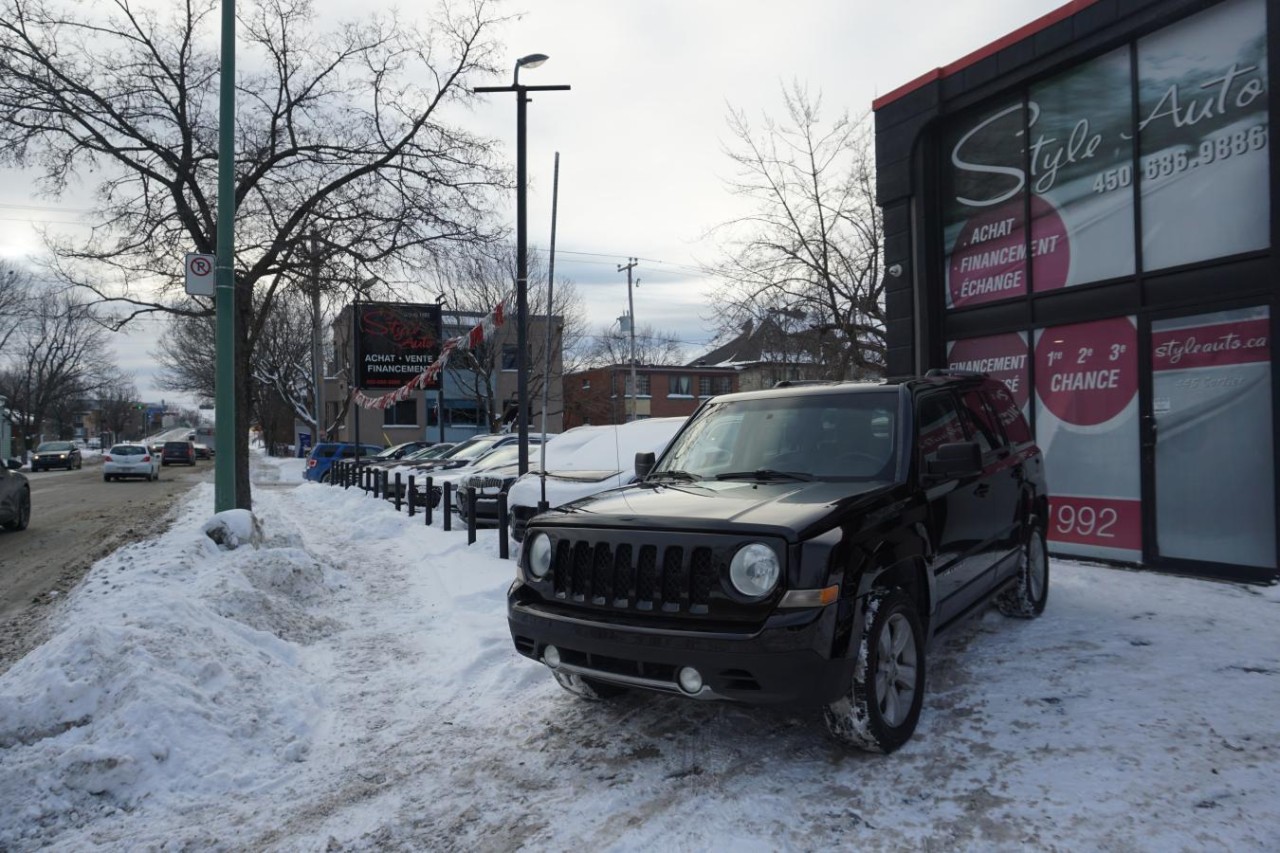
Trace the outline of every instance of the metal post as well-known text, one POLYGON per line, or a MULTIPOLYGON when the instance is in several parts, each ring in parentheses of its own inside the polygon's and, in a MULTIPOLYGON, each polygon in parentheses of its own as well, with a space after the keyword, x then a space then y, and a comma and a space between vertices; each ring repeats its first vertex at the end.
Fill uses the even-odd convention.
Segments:
POLYGON ((409 475, 407 479, 407 515, 412 518, 415 514, 416 493, 415 486, 415 479, 413 475, 409 475))
POLYGON ((446 481, 443 485, 442 492, 442 524, 443 528, 446 532, 451 530, 452 498, 452 484, 446 481))
POLYGON ((528 470, 528 392, 527 335, 528 313, 527 285, 526 134, 526 105, 529 99, 523 87, 517 87, 517 279, 516 284, 517 306, 517 331, 518 463, 518 473, 523 476, 528 470))
POLYGON ((509 525, 507 499, 507 493, 501 493, 498 497, 497 507, 499 535, 499 555, 501 559, 509 559, 509 525))
POLYGON ((326 439, 324 404, 324 369, 322 351, 322 321, 320 291, 320 247, 318 235, 313 230, 310 235, 310 253, 311 297, 313 317, 312 339, 312 352, 315 412, 315 434, 313 438, 313 447, 326 439))
POLYGON ((476 518, 474 509, 475 493, 473 488, 469 487, 465 490, 459 489, 459 507, 466 519, 467 527, 468 545, 474 544, 476 540, 476 518))
POLYGON ((394 499, 396 512, 400 512, 401 510, 403 492, 401 478, 401 473, 397 472, 395 475, 394 485, 395 491, 394 499))
POLYGON ((531 54, 516 61, 513 85, 505 87, 476 87, 473 91, 477 93, 496 92, 514 92, 517 100, 517 226, 516 230, 517 254, 516 294, 517 298, 517 381, 518 403, 517 419, 518 435, 518 468, 520 475, 528 471, 528 424, 529 402, 528 396, 527 331, 528 315, 527 292, 527 228, 526 205, 527 172, 526 167, 526 109, 529 91, 569 90, 568 85, 526 86, 519 84, 519 70, 522 65, 535 67, 548 59, 545 55, 531 54))
POLYGON ((432 499, 433 487, 433 478, 429 475, 426 479, 426 500, 424 510, 425 526, 432 526, 434 504, 432 499))
POLYGON ((548 269, 547 300, 544 320, 546 328, 544 351, 544 364, 542 422, 542 440, 540 444, 540 506, 546 503, 546 464, 547 420, 549 405, 549 391, 552 373, 552 336, 554 297, 554 274, 558 194, 559 152, 555 152, 554 163, 551 232, 548 269))
POLYGON ((235 0, 222 0, 219 118, 219 133, 215 316, 216 320, 215 427, 215 443, 223 452, 217 454, 215 464, 215 512, 236 509, 236 426, 235 309, 234 244, 235 189, 235 0))
MULTIPOLYGON (((349 380, 352 392, 359 390, 358 379, 359 373, 358 360, 360 355, 359 350, 359 331, 358 327, 359 315, 359 284, 357 281, 357 292, 352 306, 351 347, 351 353, 352 357, 349 374, 349 380)), ((354 417, 353 434, 355 449, 355 464, 359 464, 361 449, 360 426, 362 407, 357 404, 351 408, 354 417)))

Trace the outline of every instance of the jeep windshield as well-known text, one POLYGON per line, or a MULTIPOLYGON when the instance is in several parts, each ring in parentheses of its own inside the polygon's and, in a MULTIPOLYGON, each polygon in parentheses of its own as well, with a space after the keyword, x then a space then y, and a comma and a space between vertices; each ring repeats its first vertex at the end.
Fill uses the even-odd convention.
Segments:
POLYGON ((894 480, 897 475, 898 394, 893 390, 783 395, 712 401, 679 436, 647 479, 675 481, 702 480, 758 480, 762 481, 811 480, 894 480))

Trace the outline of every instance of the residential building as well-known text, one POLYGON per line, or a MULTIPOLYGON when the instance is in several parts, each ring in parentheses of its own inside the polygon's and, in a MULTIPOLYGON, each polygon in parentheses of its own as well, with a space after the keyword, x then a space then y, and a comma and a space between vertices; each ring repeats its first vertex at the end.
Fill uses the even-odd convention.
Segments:
POLYGON ((589 424, 619 424, 635 419, 689 415, 704 401, 712 396, 738 391, 738 372, 730 367, 636 365, 636 394, 631 396, 631 366, 626 364, 614 364, 565 375, 565 392, 564 429, 589 424))

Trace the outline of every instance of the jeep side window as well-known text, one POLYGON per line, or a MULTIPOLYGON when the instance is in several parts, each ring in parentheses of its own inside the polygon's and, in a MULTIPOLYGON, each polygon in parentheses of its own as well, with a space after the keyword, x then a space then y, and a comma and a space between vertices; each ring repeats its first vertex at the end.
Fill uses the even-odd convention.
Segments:
POLYGON ((954 401, 950 393, 936 393, 919 399, 917 411, 917 422, 920 471, 926 471, 928 462, 942 444, 967 441, 967 437, 954 401))
POLYGON ((961 393, 961 411, 964 416, 970 432, 984 454, 1004 445, 1004 439, 991 414, 977 389, 961 393))
POLYGON ((982 389, 1011 444, 1018 445, 1032 441, 1030 428, 1021 410, 1007 386, 1002 383, 993 383, 988 387, 982 389))

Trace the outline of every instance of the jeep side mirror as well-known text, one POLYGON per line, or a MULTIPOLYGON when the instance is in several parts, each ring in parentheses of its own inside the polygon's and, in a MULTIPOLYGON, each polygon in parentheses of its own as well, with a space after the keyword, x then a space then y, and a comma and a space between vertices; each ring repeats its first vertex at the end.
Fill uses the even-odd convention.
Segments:
POLYGON ((654 452, 637 452, 635 455, 635 473, 637 480, 643 480, 651 472, 655 465, 656 460, 656 456, 654 452))
POLYGON ((982 463, 981 450, 976 442, 967 441, 943 444, 939 446, 927 463, 927 473, 930 477, 942 479, 960 477, 975 476, 982 472, 982 463))

